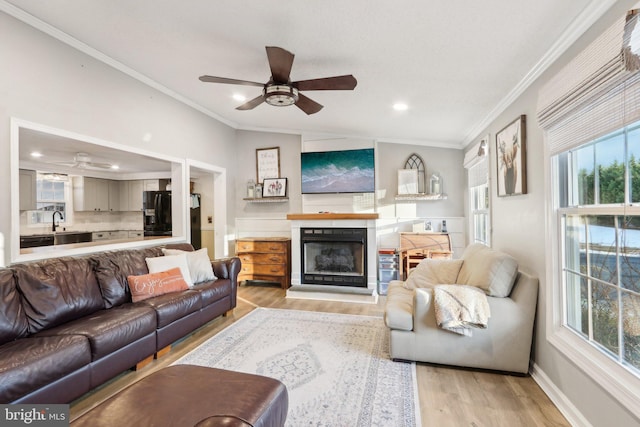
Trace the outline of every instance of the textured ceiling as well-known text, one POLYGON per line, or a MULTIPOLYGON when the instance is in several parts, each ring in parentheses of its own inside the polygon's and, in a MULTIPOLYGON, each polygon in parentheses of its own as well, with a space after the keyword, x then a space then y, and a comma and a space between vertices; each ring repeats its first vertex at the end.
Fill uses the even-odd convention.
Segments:
MULTIPOLYGON (((585 10, 597 8, 598 1, 586 0, 431 0, 427 1, 331 0, 315 1, 273 0, 90 0, 0 0, 0 6, 17 17, 22 11, 56 28, 101 53, 163 86, 209 114, 236 128, 309 133, 323 133, 422 144, 462 147, 476 137, 491 114, 514 90, 576 20, 585 10), (296 54, 290 79, 299 80, 353 73, 359 83, 354 91, 326 91, 304 92, 325 107, 319 113, 308 116, 296 107, 278 108, 263 104, 250 111, 234 110, 241 102, 231 99, 236 92, 250 99, 259 95, 261 88, 257 87, 202 83, 197 78, 204 74, 262 82, 267 82, 270 74, 265 52, 266 45, 282 47, 296 54), (390 107, 400 101, 409 104, 408 111, 396 112, 390 107)), ((36 20, 23 16, 24 20, 37 26, 36 20)))

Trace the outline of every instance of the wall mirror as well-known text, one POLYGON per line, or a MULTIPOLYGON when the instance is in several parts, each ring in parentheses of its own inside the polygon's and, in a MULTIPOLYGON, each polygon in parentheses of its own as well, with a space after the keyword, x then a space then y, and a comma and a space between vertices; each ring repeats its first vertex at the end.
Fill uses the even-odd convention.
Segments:
POLYGON ((12 262, 94 252, 102 250, 157 244, 184 240, 186 233, 185 211, 182 207, 187 206, 188 192, 184 160, 17 119, 11 119, 11 238, 9 243, 12 262))

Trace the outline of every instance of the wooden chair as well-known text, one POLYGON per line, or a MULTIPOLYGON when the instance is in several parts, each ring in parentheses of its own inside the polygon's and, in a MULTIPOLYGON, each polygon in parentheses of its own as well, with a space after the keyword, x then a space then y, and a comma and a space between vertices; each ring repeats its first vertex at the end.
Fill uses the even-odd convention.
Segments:
POLYGON ((435 259, 448 259, 452 258, 451 244, 449 235, 445 233, 400 233, 401 237, 401 246, 399 250, 400 262, 399 278, 405 281, 411 269, 416 267, 419 262, 426 258, 435 259))

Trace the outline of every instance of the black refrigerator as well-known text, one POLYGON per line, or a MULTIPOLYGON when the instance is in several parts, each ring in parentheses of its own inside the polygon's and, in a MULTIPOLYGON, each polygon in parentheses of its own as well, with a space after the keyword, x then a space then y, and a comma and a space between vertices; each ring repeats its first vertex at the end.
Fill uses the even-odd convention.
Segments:
POLYGON ((190 225, 191 243, 195 250, 201 249, 202 245, 201 238, 201 223, 200 194, 191 194, 190 197, 191 202, 190 205, 190 225))
POLYGON ((144 224, 144 236, 172 236, 171 195, 171 191, 143 191, 143 198, 144 224))

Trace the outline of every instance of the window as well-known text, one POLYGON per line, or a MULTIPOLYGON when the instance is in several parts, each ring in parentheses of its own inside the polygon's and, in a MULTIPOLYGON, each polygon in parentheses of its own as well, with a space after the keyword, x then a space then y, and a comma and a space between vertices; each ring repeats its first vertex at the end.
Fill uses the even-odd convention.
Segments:
POLYGON ((469 221, 470 239, 472 243, 480 243, 490 246, 490 220, 488 159, 488 136, 466 153, 464 166, 468 171, 469 216, 469 221))
POLYGON ((559 351, 635 416, 640 416, 640 242, 640 52, 638 11, 631 11, 618 20, 541 87, 538 97, 538 122, 544 131, 545 149, 545 170, 550 172, 551 183, 546 187, 548 204, 547 239, 546 339, 559 351))
POLYGON ((559 200, 559 221, 564 238, 562 242, 562 268, 565 298, 564 304, 565 325, 606 355, 636 375, 640 375, 640 217, 636 208, 632 206, 634 189, 640 187, 640 165, 636 159, 633 147, 640 143, 640 122, 556 156, 555 161, 568 167, 558 167, 557 186, 568 189, 559 200))
POLYGON ((66 197, 68 178, 66 175, 37 173, 36 186, 36 210, 29 212, 29 220, 30 224, 51 224, 53 221, 53 212, 58 211, 62 214, 62 218, 56 217, 57 223, 63 224, 67 217, 66 207, 67 201, 66 197))

